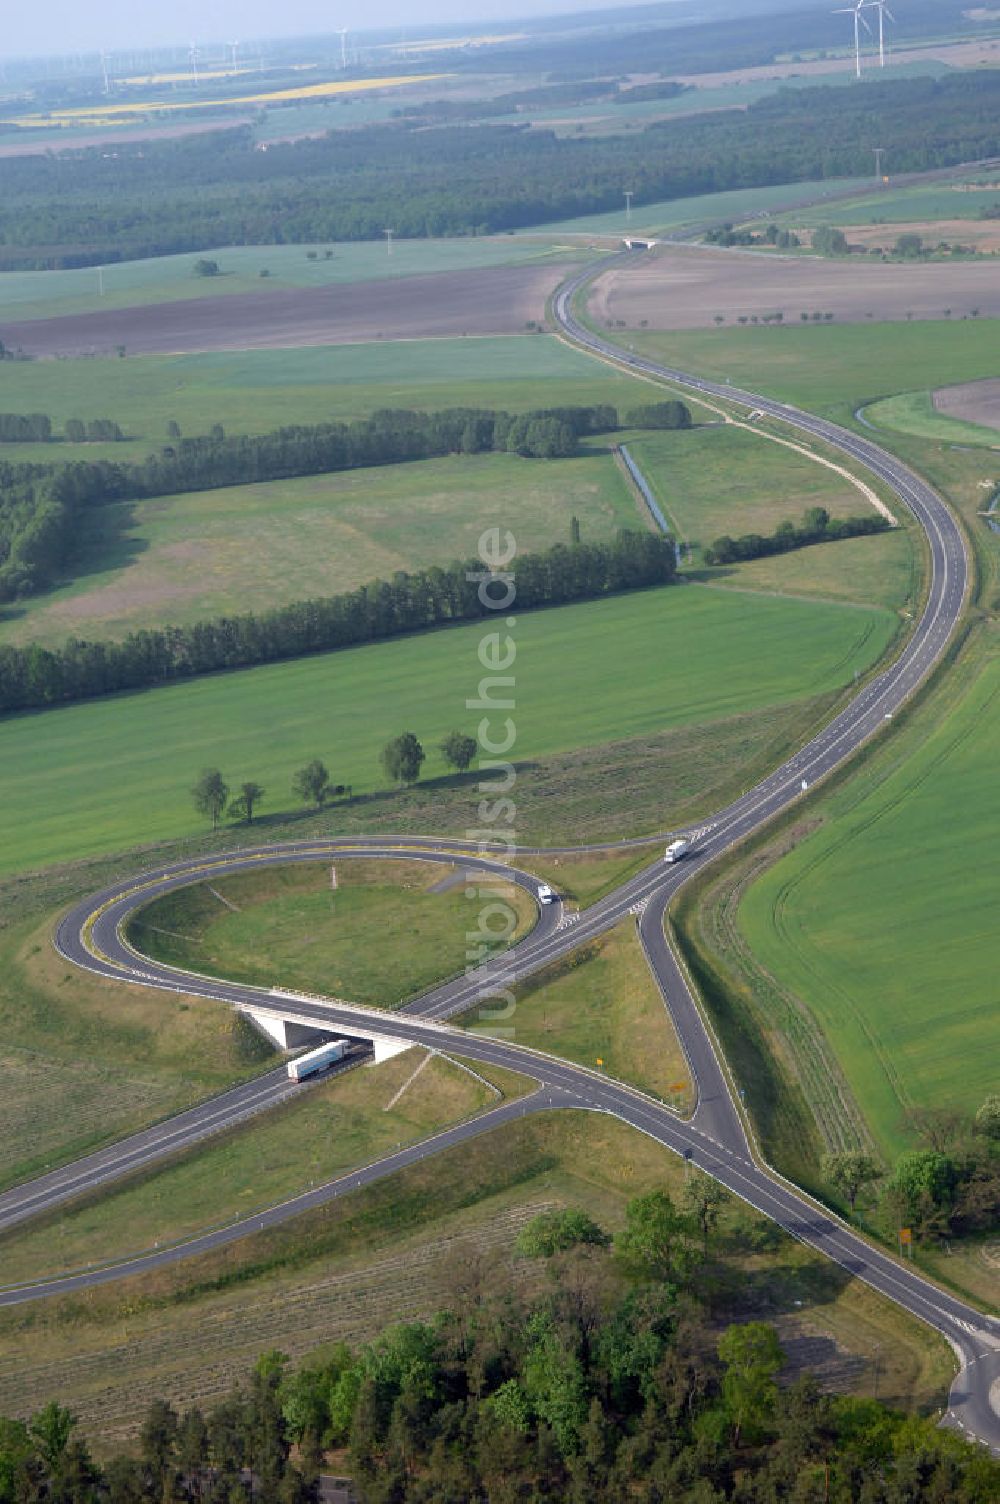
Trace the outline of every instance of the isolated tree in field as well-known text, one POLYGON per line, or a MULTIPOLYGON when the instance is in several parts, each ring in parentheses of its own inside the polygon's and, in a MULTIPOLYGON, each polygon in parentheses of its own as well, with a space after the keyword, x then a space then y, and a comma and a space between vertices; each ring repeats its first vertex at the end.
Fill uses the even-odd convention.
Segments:
POLYGON ((407 731, 388 742, 382 749, 381 758, 382 765, 387 776, 396 783, 413 784, 418 780, 425 755, 422 745, 414 733, 407 731))
POLYGON ((847 1199, 852 1215, 855 1211, 857 1198, 863 1189, 881 1178, 882 1171, 876 1160, 870 1155, 858 1149, 825 1155, 822 1161, 822 1173, 828 1184, 847 1199))
POLYGON ((181 428, 176 420, 170 420, 166 426, 166 433, 169 438, 176 440, 181 437, 181 428))
POLYGON ((261 785, 252 781, 245 781, 239 787, 238 792, 229 805, 229 814, 231 818, 245 820, 248 825, 252 824, 255 807, 263 800, 265 790, 261 785))
POLYGON ((78 443, 83 442, 86 438, 86 426, 82 420, 78 419, 70 419, 65 422, 64 429, 65 437, 68 442, 78 443))
POLYGON ((579 518, 573 514, 570 523, 570 535, 571 543, 578 544, 581 542, 581 528, 579 518))
POLYGON ((456 730, 448 733, 440 744, 440 750, 446 762, 452 767, 461 772, 465 772, 471 764, 478 748, 475 738, 456 730))
POLYGON ((212 820, 213 831, 217 828, 219 820, 227 805, 229 790, 219 769, 204 769, 192 791, 195 806, 199 813, 212 820))
POLYGON ((202 277, 210 277, 220 275, 220 270, 218 262, 212 259, 206 258, 200 258, 194 263, 193 270, 194 275, 202 277))
POLYGON ((292 784, 293 792, 302 802, 314 804, 318 810, 322 808, 330 791, 330 774, 321 759, 313 759, 294 775, 292 784))

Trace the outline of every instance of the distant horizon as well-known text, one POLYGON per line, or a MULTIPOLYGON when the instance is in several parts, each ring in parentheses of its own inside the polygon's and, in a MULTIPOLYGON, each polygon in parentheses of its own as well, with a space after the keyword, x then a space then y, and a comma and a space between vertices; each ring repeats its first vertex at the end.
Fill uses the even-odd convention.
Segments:
POLYGON ((433 0, 417 19, 407 0, 369 0, 361 16, 350 0, 333 6, 312 0, 287 0, 280 12, 283 24, 275 30, 276 10, 264 0, 213 0, 207 7, 199 0, 179 0, 166 11, 148 4, 136 6, 124 0, 101 0, 84 13, 72 0, 56 0, 36 12, 21 10, 10 14, 0 40, 0 60, 41 61, 74 54, 97 55, 102 49, 109 52, 231 45, 231 39, 288 41, 300 37, 333 36, 344 27, 359 34, 396 30, 420 33, 443 26, 454 27, 457 36, 493 25, 512 26, 521 21, 642 5, 682 4, 684 0, 622 0, 620 7, 605 0, 477 0, 475 19, 470 19, 466 0, 433 0))

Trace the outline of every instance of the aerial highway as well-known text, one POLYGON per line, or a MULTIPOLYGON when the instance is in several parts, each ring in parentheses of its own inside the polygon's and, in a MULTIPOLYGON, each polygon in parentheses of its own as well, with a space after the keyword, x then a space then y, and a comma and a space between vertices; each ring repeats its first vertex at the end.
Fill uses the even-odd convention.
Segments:
MULTIPOLYGON (((540 908, 538 922, 525 938, 488 962, 421 995, 392 1014, 329 999, 293 995, 179 971, 142 955, 129 940, 128 923, 138 910, 162 893, 204 878, 264 864, 385 857, 460 864, 471 883, 502 877, 535 891, 538 880, 489 851, 431 837, 320 839, 245 849, 160 868, 87 898, 62 918, 55 939, 64 958, 103 977, 253 1008, 293 1009, 295 1018, 362 1040, 376 1030, 427 1048, 518 1071, 537 1082, 537 1090, 300 1195, 179 1244, 95 1269, 0 1289, 0 1305, 18 1304, 135 1274, 225 1244, 286 1220, 531 1111, 573 1109, 610 1113, 679 1154, 799 1238, 944 1335, 959 1360, 947 1421, 1000 1453, 1000 1417, 991 1404, 991 1390, 1000 1393, 1000 1323, 892 1257, 782 1178, 761 1160, 736 1101, 736 1087, 664 931, 664 912, 679 889, 697 872, 796 803, 887 725, 941 660, 960 620, 970 575, 963 535, 945 503, 920 477, 869 439, 788 405, 684 374, 611 344, 588 328, 574 310, 574 297, 594 274, 613 265, 625 270, 644 253, 631 252, 579 271, 560 289, 552 306, 565 337, 591 353, 654 378, 761 411, 840 450, 882 479, 923 528, 928 547, 929 581, 924 610, 895 659, 867 680, 856 695, 789 760, 703 823, 684 862, 668 866, 657 852, 641 871, 569 922, 560 902, 540 908), (691 1118, 604 1074, 447 1022, 490 996, 492 989, 516 983, 629 916, 635 913, 645 951, 686 1054, 698 1100, 691 1118)), ((0 1197, 0 1229, 174 1152, 288 1094, 273 1073, 145 1133, 0 1197)))

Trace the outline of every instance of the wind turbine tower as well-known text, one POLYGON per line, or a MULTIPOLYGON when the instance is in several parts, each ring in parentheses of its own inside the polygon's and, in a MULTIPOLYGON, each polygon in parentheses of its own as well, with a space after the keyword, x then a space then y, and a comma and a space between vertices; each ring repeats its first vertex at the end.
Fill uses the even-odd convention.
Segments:
POLYGON ((890 21, 895 22, 895 17, 884 0, 868 0, 869 7, 878 10, 878 31, 879 63, 881 68, 885 68, 885 31, 884 24, 886 15, 890 21))
POLYGON ((392 241, 395 231, 391 228, 387 228, 383 231, 387 239, 387 254, 390 258, 392 255, 392 241))
POLYGON ((194 42, 192 42, 189 49, 189 58, 193 82, 196 87, 199 83, 198 64, 198 50, 194 42))
POLYGON ((236 74, 237 70, 237 55, 240 44, 237 40, 228 43, 231 55, 231 71, 236 74))
POLYGON ((347 38, 348 32, 347 28, 342 28, 339 33, 341 41, 341 68, 345 70, 348 65, 347 38))
POLYGON ((107 97, 110 93, 110 84, 107 53, 102 48, 100 56, 103 80, 103 92, 107 97))
POLYGON ((861 56, 860 31, 861 24, 871 35, 871 29, 862 13, 867 3, 872 4, 874 0, 857 0, 855 5, 836 10, 833 14, 849 14, 853 16, 855 57, 856 63, 856 76, 860 79, 862 75, 861 56))
POLYGON ((624 190, 624 195, 626 202, 626 221, 627 223, 631 221, 631 211, 632 199, 634 195, 634 191, 630 190, 624 190))

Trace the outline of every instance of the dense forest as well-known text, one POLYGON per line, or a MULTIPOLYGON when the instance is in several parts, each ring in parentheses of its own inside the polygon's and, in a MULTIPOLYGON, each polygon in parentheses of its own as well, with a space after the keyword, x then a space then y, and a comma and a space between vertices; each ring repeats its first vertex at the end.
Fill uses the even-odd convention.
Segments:
MULTIPOLYGON (((218 425, 207 437, 181 438, 140 464, 99 461, 69 463, 58 467, 0 465, 0 603, 31 596, 68 568, 86 535, 89 510, 106 502, 137 499, 410 461, 453 453, 507 452, 527 458, 560 458, 575 454, 580 435, 615 430, 619 416, 612 406, 541 409, 520 415, 477 409, 451 409, 429 414, 407 410, 381 410, 357 422, 286 427, 264 435, 227 437, 218 425)), ((121 438, 121 429, 109 420, 95 420, 87 430, 94 437, 121 438)))
MULTIPOLYGON (((226 617, 189 626, 138 631, 119 642, 70 641, 54 652, 35 644, 23 649, 0 646, 0 713, 45 706, 119 691, 156 685, 199 674, 272 662, 359 644, 489 615, 495 608, 481 591, 482 564, 474 559, 410 574, 403 572, 348 593, 296 603, 261 614, 226 617)), ((544 607, 673 582, 676 573, 675 550, 671 540, 647 532, 622 531, 608 544, 575 543, 520 557, 516 566, 516 597, 519 610, 544 607)))
POLYGON ((451 1308, 431 1320, 400 1322, 355 1351, 338 1342, 296 1368, 276 1349, 261 1355, 245 1385, 208 1409, 177 1410, 162 1399, 150 1404, 135 1451, 98 1466, 75 1430, 72 1413, 53 1402, 26 1421, 0 1421, 0 1504, 137 1504, 195 1500, 225 1504, 254 1497, 270 1504, 304 1504, 317 1499, 321 1472, 348 1474, 360 1504, 536 1504, 725 1504, 822 1504, 987 1504, 1000 1498, 1000 1464, 960 1435, 885 1408, 874 1399, 825 1395, 811 1375, 791 1377, 776 1330, 764 1321, 720 1324, 715 1307, 733 1299, 734 1249, 774 1248, 773 1230, 728 1211, 725 1191, 695 1171, 677 1202, 664 1190, 633 1198, 613 1239, 581 1209, 548 1210, 525 1224, 517 1250, 533 1267, 534 1280, 519 1288, 472 1250, 455 1262, 451 1308))
POLYGON ((659 123, 627 136, 568 138, 514 124, 420 128, 420 120, 370 127, 255 150, 250 129, 130 146, 124 143, 114 155, 92 151, 0 160, 0 268, 83 265, 232 244, 260 244, 375 239, 391 223, 399 236, 458 235, 498 232, 622 205, 622 182, 631 183, 636 204, 727 189, 868 173, 873 140, 883 145, 894 173, 929 169, 1000 154, 1000 69, 936 78, 867 81, 856 89, 830 86, 786 89, 745 109, 659 123))

